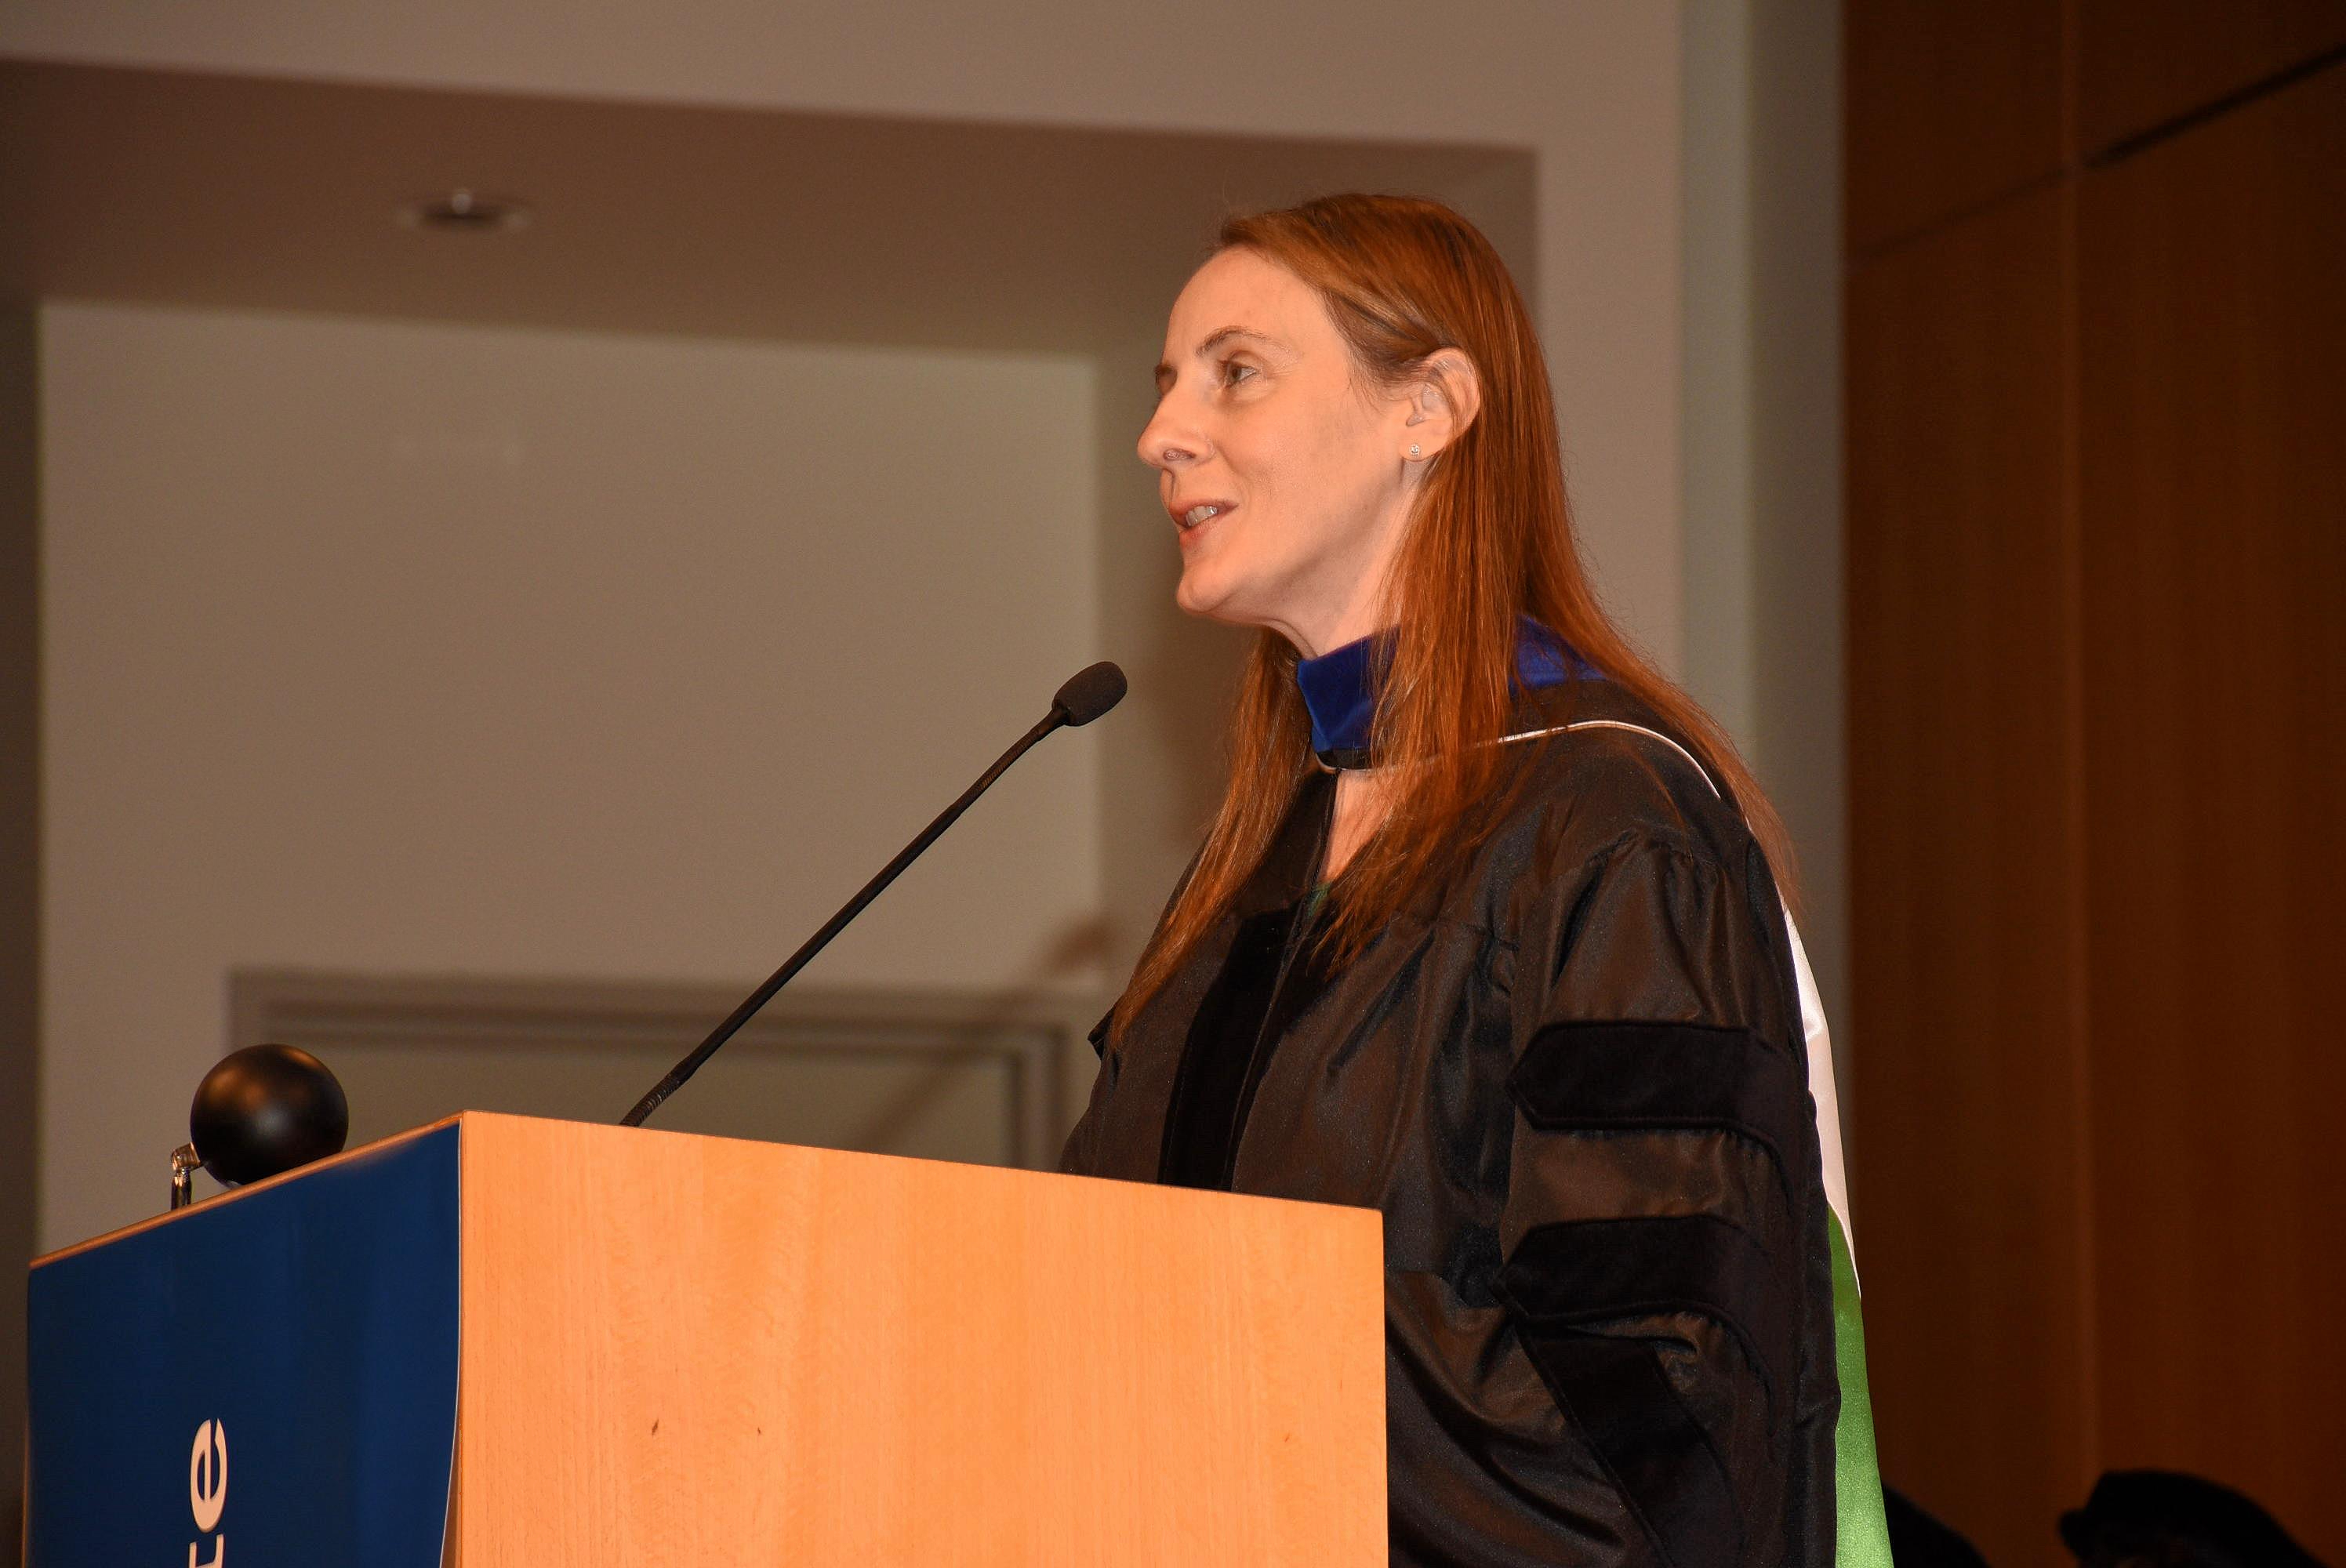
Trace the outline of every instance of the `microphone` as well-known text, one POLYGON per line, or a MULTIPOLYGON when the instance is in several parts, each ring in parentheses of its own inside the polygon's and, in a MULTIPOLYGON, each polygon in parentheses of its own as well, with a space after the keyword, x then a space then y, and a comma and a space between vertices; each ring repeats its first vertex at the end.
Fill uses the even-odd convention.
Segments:
POLYGON ((189 1112, 189 1142, 173 1152, 170 1209, 177 1210, 193 1201, 192 1176, 196 1169, 208 1169, 224 1185, 240 1186, 341 1152, 348 1139, 348 1103, 339 1081, 317 1057, 291 1045, 263 1044, 236 1051, 217 1063, 200 1082, 189 1112))
POLYGON ((963 814, 1005 771, 1038 741, 1060 727, 1083 727, 1107 713, 1127 691, 1126 677, 1114 662, 1103 661, 1087 667, 1063 684, 1055 695, 1050 710, 885 866, 705 1039, 647 1093, 620 1122, 623 1126, 640 1125, 788 982, 963 814))

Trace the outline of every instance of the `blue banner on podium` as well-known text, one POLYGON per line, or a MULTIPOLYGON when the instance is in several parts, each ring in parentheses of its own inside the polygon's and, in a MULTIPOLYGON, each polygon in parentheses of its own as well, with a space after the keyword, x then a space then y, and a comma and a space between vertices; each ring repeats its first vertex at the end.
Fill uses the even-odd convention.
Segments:
POLYGON ((29 1279, 29 1563, 33 1568, 122 1568, 123 1564, 223 1562, 230 1540, 239 1568, 262 1563, 431 1568, 441 1562, 452 1471, 459 1372, 459 1131, 452 1124, 247 1194, 210 1200, 151 1227, 36 1265, 29 1279))

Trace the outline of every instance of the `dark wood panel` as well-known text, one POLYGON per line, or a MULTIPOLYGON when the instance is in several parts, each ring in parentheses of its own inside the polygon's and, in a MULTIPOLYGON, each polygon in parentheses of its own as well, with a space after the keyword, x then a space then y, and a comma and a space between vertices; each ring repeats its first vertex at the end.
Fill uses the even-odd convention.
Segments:
POLYGON ((2346 1173, 2339 1117, 2346 1093, 2341 988, 2346 937, 2346 68, 2336 67, 2086 178, 2081 206, 2081 478, 2086 651, 2095 1244, 2101 1294, 2103 1448, 2108 1464, 2178 1467, 2215 1476, 2264 1501, 2327 1560, 2346 1559, 2346 1493, 2335 1478, 2346 1444, 2346 1173))
POLYGON ((2078 8, 2079 110, 2084 150, 2091 153, 2194 111, 2346 44, 2346 0, 2076 0, 2078 8))
POLYGON ((1851 1125, 1856 1226, 1884 1476, 1973 1535, 1994 1561, 2046 1561, 2057 1512, 2082 1499, 2089 1478, 2087 1297, 2079 1125, 2080 850, 2073 782, 2073 532, 2065 490, 2066 191, 2055 187, 2022 198, 1861 266, 1848 296, 1848 574, 1854 1059, 1851 1125))
POLYGON ((1864 251, 2056 171, 2066 157, 2063 134, 2064 32, 2060 0, 1848 0, 1844 15, 1845 230, 1851 251, 1864 251))

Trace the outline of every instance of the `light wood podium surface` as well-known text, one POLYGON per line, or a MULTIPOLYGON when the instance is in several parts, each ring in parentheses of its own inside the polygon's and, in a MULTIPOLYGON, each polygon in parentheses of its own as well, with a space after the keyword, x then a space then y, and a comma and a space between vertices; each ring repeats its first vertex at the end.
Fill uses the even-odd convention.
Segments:
POLYGON ((1373 1212, 1037 1173, 470 1113, 462 1117, 462 1318, 458 1433, 447 1560, 466 1568, 633 1564, 1372 1564, 1386 1560, 1382 1221, 1373 1212))

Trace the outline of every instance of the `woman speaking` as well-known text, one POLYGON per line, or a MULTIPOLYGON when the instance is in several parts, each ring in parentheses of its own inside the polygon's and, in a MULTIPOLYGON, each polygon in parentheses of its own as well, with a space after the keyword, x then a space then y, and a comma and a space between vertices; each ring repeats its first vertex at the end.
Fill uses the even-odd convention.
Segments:
POLYGON ((1392 1561, 1398 1564, 1885 1563, 1840 1194, 1839 1146, 1823 1024, 1779 886, 1790 878, 1783 829, 1721 732, 1611 626, 1583 575, 1569 526, 1546 370, 1522 300, 1486 239, 1457 214, 1428 201, 1349 195, 1231 220, 1171 310, 1154 415, 1138 441, 1180 544, 1184 610, 1260 628, 1230 719, 1230 779, 1211 829, 1096 1043, 1102 1069, 1061 1164, 1070 1172, 1375 1207, 1384 1215, 1392 1561))

